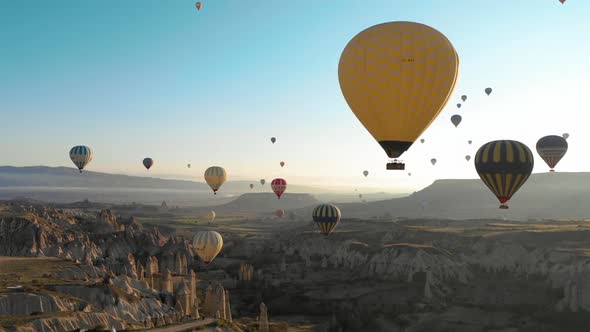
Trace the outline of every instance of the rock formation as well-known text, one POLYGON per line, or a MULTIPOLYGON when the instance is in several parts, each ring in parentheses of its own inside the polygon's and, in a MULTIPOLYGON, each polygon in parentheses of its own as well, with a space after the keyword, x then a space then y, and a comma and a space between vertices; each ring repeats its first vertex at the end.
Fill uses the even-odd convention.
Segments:
POLYGON ((259 318, 258 320, 259 326, 258 330, 261 332, 269 332, 268 310, 265 304, 262 302, 259 307, 260 312, 259 314, 259 318))

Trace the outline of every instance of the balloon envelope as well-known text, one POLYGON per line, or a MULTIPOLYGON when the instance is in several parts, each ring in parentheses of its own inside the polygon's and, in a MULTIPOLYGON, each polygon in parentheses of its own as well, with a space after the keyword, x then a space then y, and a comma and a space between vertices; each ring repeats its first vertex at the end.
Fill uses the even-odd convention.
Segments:
POLYGON ((142 164, 143 162, 144 167, 148 170, 152 167, 154 162, 153 162, 152 158, 147 157, 149 158, 144 158, 142 164))
POLYGON ((75 146, 70 150, 69 155, 72 161, 77 167, 81 173, 85 166, 93 160, 93 152, 88 146, 75 146))
POLYGON ((205 219, 210 222, 213 222, 215 220, 216 214, 212 209, 211 211, 210 211, 205 215, 205 219))
POLYGON ((280 163, 281 168, 282 166, 283 168, 285 164, 282 160, 280 163))
POLYGON ((485 93, 489 96, 491 94, 492 90, 492 88, 489 88, 489 87, 485 89, 485 93))
POLYGON ((426 25, 412 22, 389 22, 370 27, 353 37, 343 51, 339 61, 338 74, 340 86, 345 99, 351 109, 363 125, 379 143, 390 158, 397 158, 410 147, 413 143, 431 123, 444 107, 455 85, 458 71, 458 55, 449 40, 440 32, 426 25), (428 76, 433 79, 423 79, 428 76))
POLYGON ((265 179, 261 179, 260 181, 261 185, 264 185, 265 183, 265 179))
POLYGON ((285 191, 287 187, 287 181, 281 178, 277 178, 271 181, 271 187, 273 191, 277 196, 280 199, 281 196, 285 191))
POLYGON ((364 172, 363 170, 363 174, 366 178, 367 177, 369 173, 366 169, 364 172))
POLYGON ((462 120, 462 117, 460 115, 456 114, 451 117, 451 121, 456 128, 461 122, 462 120))
POLYGON ((568 144, 565 138, 555 135, 550 135, 539 139, 536 145, 536 149, 541 158, 543 159, 550 168, 550 171, 554 171, 554 169, 557 164, 563 157, 566 153, 568 149, 568 144))
POLYGON ((320 231, 323 235, 328 236, 333 231, 340 221, 341 217, 341 213, 338 207, 334 205, 330 204, 321 204, 314 208, 312 214, 313 220, 319 227, 320 231))
POLYGON ((569 137, 570 136, 569 133, 564 133, 563 132, 562 137, 567 140, 569 137))
POLYGON ((469 144, 471 145, 472 144, 472 140, 469 140, 468 143, 469 144))
POLYGON ((458 107, 456 108, 461 108, 462 105, 459 103, 455 105, 458 107))
POLYGON ((431 160, 431 164, 434 165, 436 164, 437 160, 436 158, 432 158, 431 160))
POLYGON ((202 3, 201 2, 197 2, 196 1, 195 6, 197 9, 198 10, 200 10, 202 6, 202 3))
POLYGON ((462 95, 461 98, 462 101, 465 102, 467 98, 467 96, 466 95, 462 95))
POLYGON ((187 164, 187 168, 191 168, 191 164, 189 164, 191 163, 187 164))
POLYGON ((250 184, 249 186, 251 190, 252 189, 254 188, 254 184, 250 184))
POLYGON ((425 141, 426 140, 422 139, 419 141, 423 144, 425 141))
POLYGON ((227 179, 227 174, 224 168, 217 166, 211 166, 204 172, 204 177, 207 183, 211 188, 215 194, 227 179))
POLYGON ((223 246, 223 239, 221 235, 217 232, 213 231, 199 231, 193 238, 193 246, 197 253, 200 258, 207 264, 208 264, 218 255, 221 250, 223 246))
POLYGON ((501 203, 500 208, 507 209, 508 207, 506 204, 518 190, 528 179, 533 169, 534 163, 534 158, 530 149, 524 144, 520 142, 511 140, 500 140, 489 142, 481 146, 477 152, 475 158, 475 167, 478 174, 486 186, 491 190, 501 203))
POLYGON ((271 142, 274 144, 276 142, 276 138, 275 137, 271 137, 271 142))
POLYGON ((465 158, 467 161, 470 161, 471 157, 470 155, 466 155, 465 158))

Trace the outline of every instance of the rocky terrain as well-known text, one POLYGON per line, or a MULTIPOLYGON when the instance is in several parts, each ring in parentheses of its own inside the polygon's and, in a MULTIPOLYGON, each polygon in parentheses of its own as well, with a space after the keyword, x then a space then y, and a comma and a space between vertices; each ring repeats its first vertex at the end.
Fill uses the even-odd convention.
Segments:
POLYGON ((308 218, 223 218, 232 211, 223 212, 215 223, 185 223, 186 210, 155 210, 156 220, 167 220, 166 227, 145 227, 145 221, 153 222, 144 209, 141 217, 133 217, 129 210, 89 202, 69 208, 58 208, 13 201, 0 206, 0 255, 7 256, 0 260, 0 323, 6 330, 31 331, 35 330, 54 331, 102 327, 133 330, 208 319, 202 323, 235 330, 307 331, 584 331, 590 316, 590 224, 583 220, 512 221, 488 219, 449 220, 439 219, 408 219, 390 216, 369 220, 345 218, 330 237, 321 236, 308 218), (189 240, 195 231, 214 228, 224 236, 224 249, 210 266, 204 266, 195 255, 189 240))

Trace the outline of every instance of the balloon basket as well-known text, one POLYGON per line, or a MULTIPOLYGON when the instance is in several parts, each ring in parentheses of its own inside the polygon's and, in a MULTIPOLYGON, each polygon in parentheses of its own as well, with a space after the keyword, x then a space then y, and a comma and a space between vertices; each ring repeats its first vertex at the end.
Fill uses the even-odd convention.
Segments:
POLYGON ((386 164, 386 170, 405 170, 405 163, 398 161, 394 161, 386 164))
POLYGON ((509 207, 507 205, 503 204, 498 207, 501 209, 509 209, 509 207))

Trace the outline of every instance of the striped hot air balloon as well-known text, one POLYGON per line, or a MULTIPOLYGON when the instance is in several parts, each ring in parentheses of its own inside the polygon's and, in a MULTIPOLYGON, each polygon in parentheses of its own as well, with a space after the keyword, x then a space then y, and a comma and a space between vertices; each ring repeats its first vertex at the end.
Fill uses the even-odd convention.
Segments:
POLYGON ((287 181, 281 178, 277 178, 271 181, 271 187, 273 191, 277 196, 279 200, 281 196, 285 191, 287 187, 287 181))
POLYGON ((565 138, 561 136, 554 135, 550 135, 542 138, 537 141, 536 148, 537 152, 550 168, 550 171, 553 172, 556 165, 563 157, 566 153, 568 149, 568 144, 565 138))
POLYGON ((77 167, 81 173, 85 166, 93 160, 93 152, 89 147, 80 145, 81 146, 75 146, 70 150, 69 154, 72 161, 77 167))
POLYGON ((205 171, 204 176, 206 182, 211 188, 215 194, 227 179, 227 174, 224 168, 217 166, 211 166, 205 171))
POLYGON ((314 208, 312 214, 313 220, 319 227, 320 231, 323 235, 327 236, 333 231, 340 221, 341 217, 341 212, 337 206, 330 204, 321 204, 314 208))
POLYGON ((524 144, 518 141, 506 140, 498 140, 489 142, 480 147, 475 156, 475 167, 477 172, 484 183, 496 196, 501 203, 500 209, 508 209, 507 203, 518 190, 528 179, 534 167, 534 158, 530 149, 524 144))
POLYGON ((221 250, 223 246, 223 238, 218 232, 214 231, 199 231, 193 238, 193 246, 197 253, 200 258, 208 265, 218 255, 221 250))

